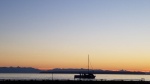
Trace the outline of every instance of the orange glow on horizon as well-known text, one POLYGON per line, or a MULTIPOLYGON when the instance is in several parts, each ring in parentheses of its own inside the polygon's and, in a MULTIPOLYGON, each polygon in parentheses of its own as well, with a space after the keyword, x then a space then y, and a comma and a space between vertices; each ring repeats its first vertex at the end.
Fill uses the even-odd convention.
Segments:
MULTIPOLYGON (((86 64, 88 63, 87 58, 88 55, 87 52, 79 50, 75 55, 73 51, 77 51, 77 49, 71 50, 63 50, 63 48, 61 52, 61 50, 50 52, 43 50, 44 51, 36 50, 33 52, 31 52, 31 50, 22 51, 24 50, 17 52, 17 50, 12 51, 8 51, 2 52, 0 54, 2 59, 0 59, 0 66, 7 66, 7 67, 11 66, 30 67, 36 68, 40 69, 45 70, 56 68, 76 68, 81 69, 79 68, 84 68, 86 69, 88 65, 86 64), (13 57, 8 57, 11 56, 13 57), (7 53, 8 52, 10 53, 7 53)), ((112 70, 121 70, 138 71, 150 71, 149 52, 144 51, 138 52, 130 52, 118 50, 118 52, 117 53, 114 49, 113 53, 111 50, 110 52, 106 49, 107 50, 103 49, 105 50, 100 50, 104 52, 93 52, 89 54, 90 58, 90 68, 91 70, 93 66, 93 69, 112 70), (108 52, 110 53, 107 53, 108 52), (142 54, 143 53, 145 54, 142 54)), ((98 48, 97 50, 99 50, 98 48)))

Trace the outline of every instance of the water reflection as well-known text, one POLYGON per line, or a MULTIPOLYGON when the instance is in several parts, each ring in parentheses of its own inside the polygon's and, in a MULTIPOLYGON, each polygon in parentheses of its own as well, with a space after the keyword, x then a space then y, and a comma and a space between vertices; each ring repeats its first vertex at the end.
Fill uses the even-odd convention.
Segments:
MULTIPOLYGON (((31 79, 46 80, 53 80, 51 79, 58 80, 64 79, 67 80, 74 80, 74 75, 76 74, 33 74, 29 73, 27 74, 13 73, 1 73, 0 75, 0 79, 17 79, 15 80, 20 79, 28 79, 26 80, 31 79)), ((117 74, 95 74, 96 76, 95 80, 137 80, 142 79, 140 80, 150 81, 150 75, 131 75, 117 74)))

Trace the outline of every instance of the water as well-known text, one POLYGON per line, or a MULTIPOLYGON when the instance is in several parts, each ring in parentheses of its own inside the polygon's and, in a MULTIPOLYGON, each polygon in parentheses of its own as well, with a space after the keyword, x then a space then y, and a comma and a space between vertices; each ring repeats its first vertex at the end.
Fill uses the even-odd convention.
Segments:
MULTIPOLYGON (((23 80, 21 79, 26 80, 53 80, 51 79, 58 80, 74 80, 74 75, 76 74, 47 74, 35 73, 37 74, 33 73, 22 73, 24 74, 20 73, 0 73, 0 79, 8 79, 19 80, 23 80)), ((93 74, 96 75, 95 81, 96 80, 115 80, 113 79, 118 80, 138 80, 145 79, 145 81, 150 81, 150 75, 132 75, 116 74, 93 74)))

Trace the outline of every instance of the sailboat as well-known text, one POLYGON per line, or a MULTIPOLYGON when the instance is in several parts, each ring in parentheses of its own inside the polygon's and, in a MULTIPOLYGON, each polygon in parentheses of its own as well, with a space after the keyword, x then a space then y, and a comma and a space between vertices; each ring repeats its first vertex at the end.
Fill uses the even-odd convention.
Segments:
POLYGON ((74 75, 74 78, 79 78, 82 79, 80 78, 85 79, 95 79, 96 75, 95 77, 92 73, 89 72, 89 54, 88 57, 88 71, 85 73, 81 73, 78 75, 74 75))

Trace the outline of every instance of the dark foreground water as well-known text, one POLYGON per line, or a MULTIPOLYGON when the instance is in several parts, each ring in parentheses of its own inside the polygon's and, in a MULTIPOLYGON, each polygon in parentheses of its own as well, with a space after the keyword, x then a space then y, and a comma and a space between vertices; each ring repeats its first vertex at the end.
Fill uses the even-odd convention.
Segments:
POLYGON ((0 81, 0 84, 150 84, 150 82, 146 81, 0 81))
MULTIPOLYGON (((39 73, 34 74, 32 73, 23 73, 25 74, 19 73, 0 73, 0 80, 9 80, 7 79, 14 80, 74 80, 74 75, 77 75, 75 74, 45 74, 41 73, 43 74, 39 73)), ((115 81, 117 80, 132 81, 130 80, 134 81, 138 81, 141 80, 146 81, 150 81, 150 75, 132 75, 116 74, 95 74, 96 76, 97 77, 93 80, 108 80, 106 81, 115 80, 115 81)))

